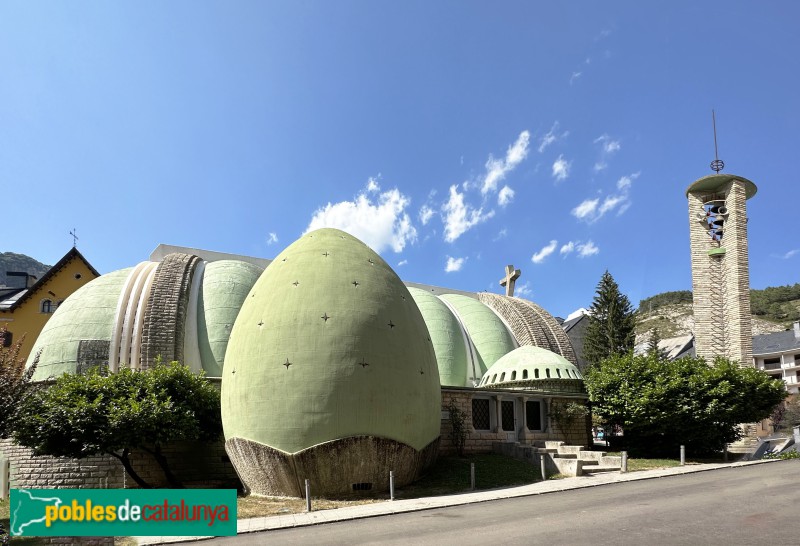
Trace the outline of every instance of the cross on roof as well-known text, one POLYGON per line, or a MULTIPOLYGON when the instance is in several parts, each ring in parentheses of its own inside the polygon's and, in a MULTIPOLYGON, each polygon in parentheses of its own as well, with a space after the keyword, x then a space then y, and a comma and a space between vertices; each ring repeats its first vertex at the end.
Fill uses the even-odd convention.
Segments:
POLYGON ((505 269, 506 273, 505 277, 499 281, 500 285, 506 288, 506 296, 512 297, 514 292, 515 281, 520 277, 521 273, 520 269, 514 269, 514 265, 507 265, 505 269))

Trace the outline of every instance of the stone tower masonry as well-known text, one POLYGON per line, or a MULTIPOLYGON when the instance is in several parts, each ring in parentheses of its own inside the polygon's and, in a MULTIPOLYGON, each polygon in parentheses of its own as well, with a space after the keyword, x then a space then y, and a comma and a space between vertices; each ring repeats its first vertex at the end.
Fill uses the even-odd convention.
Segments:
POLYGON ((722 356, 746 366, 753 366, 746 203, 757 191, 756 185, 745 178, 729 174, 718 173, 695 180, 687 190, 689 214, 696 354, 711 363, 716 356, 722 356))

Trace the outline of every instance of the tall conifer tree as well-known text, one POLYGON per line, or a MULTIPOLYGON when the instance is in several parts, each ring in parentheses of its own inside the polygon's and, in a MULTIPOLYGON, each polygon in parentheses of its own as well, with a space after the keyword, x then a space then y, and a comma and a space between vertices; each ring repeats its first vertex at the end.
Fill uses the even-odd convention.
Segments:
POLYGON ((605 271, 597 286, 595 298, 590 309, 589 321, 584 342, 584 357, 591 366, 599 364, 602 360, 611 356, 625 354, 633 349, 635 334, 635 312, 627 296, 621 293, 618 285, 609 272, 605 271))

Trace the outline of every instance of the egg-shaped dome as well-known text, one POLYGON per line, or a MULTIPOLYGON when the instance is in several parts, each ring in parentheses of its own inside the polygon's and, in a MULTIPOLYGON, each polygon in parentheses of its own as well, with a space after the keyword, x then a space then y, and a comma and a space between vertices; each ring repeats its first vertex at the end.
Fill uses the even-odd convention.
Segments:
POLYGON ((499 359, 491 369, 487 371, 480 383, 481 387, 517 388, 529 390, 545 390, 559 392, 583 392, 583 378, 578 368, 563 357, 551 351, 534 346, 526 345, 518 348, 499 359))
MULTIPOLYGON (((419 288, 409 287, 409 291, 420 310, 429 332, 435 352, 441 385, 446 386, 473 387, 472 376, 467 347, 468 340, 458 320, 448 306, 436 296, 419 288)), ((480 370, 480 375, 486 370, 480 370)))
POLYGON ((108 359, 108 353, 119 297, 125 283, 133 267, 103 275, 91 281, 73 293, 59 306, 43 328, 32 349, 27 363, 29 367, 38 354, 39 359, 33 378, 38 381, 68 373, 74 373, 95 365, 104 365, 108 359))
POLYGON ((246 262, 234 260, 221 260, 205 264, 198 298, 197 313, 197 338, 203 369, 208 377, 220 377, 222 370, 226 351, 231 330, 241 307, 248 293, 263 271, 260 267, 246 262))
POLYGON ((444 294, 439 297, 448 304, 457 314, 461 322, 465 327, 472 342, 477 351, 477 356, 483 371, 492 367, 497 360, 517 347, 517 343, 500 317, 488 307, 476 299, 457 294, 444 294))
POLYGON ((300 495, 299 482, 308 477, 318 493, 350 493, 355 484, 369 484, 372 489, 388 487, 388 470, 394 470, 397 484, 412 481, 435 456, 440 430, 441 393, 433 345, 419 309, 400 278, 375 252, 352 236, 334 229, 323 229, 306 234, 278 255, 262 274, 246 298, 232 330, 222 375, 222 417, 227 450, 242 480, 252 492, 263 494, 300 495))

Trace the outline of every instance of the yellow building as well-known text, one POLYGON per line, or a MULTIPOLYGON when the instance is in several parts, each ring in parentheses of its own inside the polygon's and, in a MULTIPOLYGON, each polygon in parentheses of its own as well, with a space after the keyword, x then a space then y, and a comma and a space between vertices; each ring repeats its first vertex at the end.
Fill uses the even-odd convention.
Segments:
POLYGON ((0 291, 0 327, 5 327, 9 331, 3 343, 8 346, 24 338, 19 358, 27 359, 36 339, 46 323, 63 300, 81 287, 100 275, 74 246, 59 262, 52 267, 38 280, 28 274, 16 275, 26 277, 24 286, 16 288, 5 288, 0 291))

